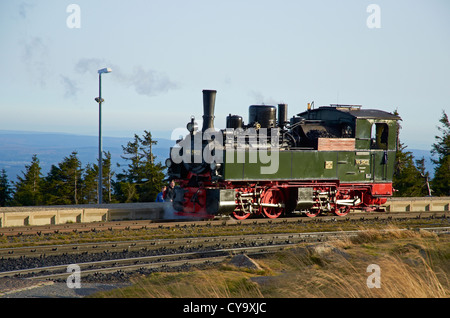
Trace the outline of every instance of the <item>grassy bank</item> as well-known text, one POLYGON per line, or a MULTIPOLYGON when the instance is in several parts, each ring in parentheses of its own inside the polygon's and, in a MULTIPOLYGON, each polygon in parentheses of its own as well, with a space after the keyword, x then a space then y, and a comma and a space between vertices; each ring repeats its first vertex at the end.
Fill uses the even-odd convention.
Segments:
POLYGON ((94 297, 148 297, 152 298, 189 297, 254 297, 258 298, 269 297, 400 297, 450 297, 450 237, 446 235, 440 236, 424 231, 402 231, 392 227, 390 233, 371 229, 365 231, 356 237, 324 243, 299 245, 293 248, 274 254, 253 259, 259 264, 260 269, 239 268, 229 263, 225 263, 207 268, 175 273, 157 273, 147 276, 137 276, 133 278, 133 285, 125 288, 94 295, 94 297), (375 282, 372 271, 367 272, 367 267, 372 264, 378 265, 380 288, 369 288, 366 281, 375 282))

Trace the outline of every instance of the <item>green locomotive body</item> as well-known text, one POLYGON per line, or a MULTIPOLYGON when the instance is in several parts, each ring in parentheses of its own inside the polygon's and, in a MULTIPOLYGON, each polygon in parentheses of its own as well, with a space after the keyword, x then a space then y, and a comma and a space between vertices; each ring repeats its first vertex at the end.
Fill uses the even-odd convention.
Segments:
MULTIPOLYGON (((261 167, 268 166, 259 160, 255 162, 250 162, 250 150, 245 150, 245 162, 238 162, 239 155, 233 150, 227 151, 234 154, 234 159, 230 162, 224 162, 223 175, 224 180, 329 180, 340 180, 340 182, 392 182, 393 169, 397 144, 397 116, 381 111, 364 111, 360 109, 355 110, 349 107, 336 106, 338 107, 321 107, 298 115, 308 120, 320 120, 322 125, 348 126, 355 132, 353 136, 346 138, 318 138, 315 146, 313 141, 308 144, 312 147, 298 147, 279 150, 280 163, 278 172, 270 175, 264 175, 260 174, 261 167)), ((232 157, 225 153, 224 158, 232 157)))
POLYGON ((185 139, 190 147, 181 150, 187 160, 175 163, 173 158, 168 159, 169 176, 181 185, 177 188, 174 206, 180 213, 214 215, 222 213, 231 213, 240 220, 254 214, 260 214, 274 218, 286 213, 300 211, 312 217, 321 213, 332 212, 344 216, 352 209, 374 210, 392 194, 392 180, 397 144, 399 116, 384 111, 367 109, 354 105, 334 105, 311 108, 308 104, 308 109, 287 120, 287 104, 278 104, 278 120, 275 106, 261 105, 251 105, 249 111, 249 123, 245 126, 241 116, 230 114, 227 118, 227 129, 215 130, 213 126, 215 91, 204 91, 204 122, 202 130, 203 138, 199 138, 193 118, 188 126, 190 133, 185 139), (196 148, 193 141, 196 137, 202 146, 196 148))

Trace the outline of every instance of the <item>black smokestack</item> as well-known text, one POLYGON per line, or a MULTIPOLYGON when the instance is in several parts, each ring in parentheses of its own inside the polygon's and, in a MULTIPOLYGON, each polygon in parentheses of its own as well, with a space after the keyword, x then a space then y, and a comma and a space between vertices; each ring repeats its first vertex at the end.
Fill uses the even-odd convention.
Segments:
POLYGON ((288 119, 287 108, 287 104, 278 104, 278 127, 283 128, 286 123, 288 123, 287 117, 288 119))
POLYGON ((215 104, 216 90, 203 90, 203 104, 204 108, 203 123, 202 132, 204 132, 209 128, 214 128, 214 110, 215 104))

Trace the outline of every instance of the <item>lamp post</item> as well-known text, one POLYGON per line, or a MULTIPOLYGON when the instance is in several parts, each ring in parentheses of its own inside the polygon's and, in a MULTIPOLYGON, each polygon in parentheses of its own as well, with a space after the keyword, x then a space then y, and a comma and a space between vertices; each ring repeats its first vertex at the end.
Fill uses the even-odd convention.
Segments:
POLYGON ((98 166, 99 170, 98 181, 98 204, 102 204, 102 149, 102 104, 104 101, 101 96, 101 77, 103 73, 110 73, 112 70, 109 68, 105 68, 98 70, 99 78, 99 97, 95 98, 95 101, 97 101, 99 105, 99 158, 99 162, 98 166))

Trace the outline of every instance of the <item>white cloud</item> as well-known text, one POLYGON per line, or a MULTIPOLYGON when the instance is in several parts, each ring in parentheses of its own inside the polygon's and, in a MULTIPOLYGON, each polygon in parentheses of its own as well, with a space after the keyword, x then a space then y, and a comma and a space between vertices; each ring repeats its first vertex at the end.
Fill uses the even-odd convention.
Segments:
POLYGON ((167 92, 167 91, 179 88, 179 85, 172 81, 166 74, 158 72, 152 69, 146 69, 140 65, 134 67, 132 71, 128 72, 124 72, 121 67, 118 66, 103 59, 97 58, 81 58, 75 66, 76 72, 83 74, 88 72, 93 73, 97 70, 104 67, 108 67, 112 68, 112 73, 111 80, 114 80, 128 87, 133 87, 137 93, 141 95, 152 96, 167 92))

